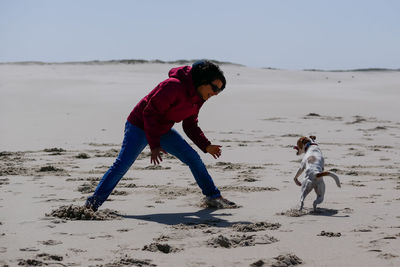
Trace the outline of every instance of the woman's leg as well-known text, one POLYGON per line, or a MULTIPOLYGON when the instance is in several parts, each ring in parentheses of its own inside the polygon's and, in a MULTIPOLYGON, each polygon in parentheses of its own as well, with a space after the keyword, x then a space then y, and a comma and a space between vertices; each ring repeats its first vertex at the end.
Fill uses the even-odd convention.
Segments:
POLYGON ((215 185, 205 166, 197 152, 188 144, 176 130, 172 129, 169 132, 162 136, 160 141, 162 148, 166 150, 169 153, 173 155, 187 165, 188 165, 197 183, 201 189, 203 194, 209 198, 216 198, 221 196, 220 192, 215 185))
POLYGON ((138 156, 147 145, 147 140, 144 131, 128 122, 126 121, 124 138, 121 149, 117 158, 113 164, 105 174, 97 186, 95 191, 93 195, 89 197, 86 203, 86 206, 91 208, 94 210, 101 206, 111 193, 117 184, 129 169, 138 156))

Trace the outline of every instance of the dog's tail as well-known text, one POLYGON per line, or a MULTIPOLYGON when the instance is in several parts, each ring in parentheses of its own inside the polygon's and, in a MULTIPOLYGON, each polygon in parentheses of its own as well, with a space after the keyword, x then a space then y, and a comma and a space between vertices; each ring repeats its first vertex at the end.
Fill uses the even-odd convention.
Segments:
POLYGON ((336 174, 333 173, 328 171, 324 171, 324 172, 317 173, 316 176, 317 178, 325 176, 329 176, 333 178, 335 181, 338 187, 341 187, 341 184, 339 178, 336 174))

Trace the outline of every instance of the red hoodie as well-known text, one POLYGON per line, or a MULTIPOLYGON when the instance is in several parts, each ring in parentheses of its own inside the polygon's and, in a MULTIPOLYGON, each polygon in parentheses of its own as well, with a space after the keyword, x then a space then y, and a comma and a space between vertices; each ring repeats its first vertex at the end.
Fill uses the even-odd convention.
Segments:
POLYGON ((159 84, 146 96, 137 104, 128 117, 128 121, 132 124, 144 130, 151 149, 160 147, 160 137, 171 129, 175 123, 183 121, 182 126, 187 136, 204 152, 206 152, 206 147, 211 144, 198 125, 198 114, 201 107, 205 101, 199 96, 196 89, 193 84, 190 65, 181 67, 174 68, 169 71, 169 78, 159 84))

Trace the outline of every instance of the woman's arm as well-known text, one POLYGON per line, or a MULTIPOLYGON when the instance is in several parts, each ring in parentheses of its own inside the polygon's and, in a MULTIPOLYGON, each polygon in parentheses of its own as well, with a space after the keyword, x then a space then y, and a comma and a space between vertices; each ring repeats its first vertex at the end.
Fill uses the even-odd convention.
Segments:
POLYGON ((201 129, 198 125, 198 115, 196 114, 184 120, 183 119, 182 126, 184 131, 189 138, 205 153, 207 153, 207 146, 211 145, 211 143, 206 137, 201 129))

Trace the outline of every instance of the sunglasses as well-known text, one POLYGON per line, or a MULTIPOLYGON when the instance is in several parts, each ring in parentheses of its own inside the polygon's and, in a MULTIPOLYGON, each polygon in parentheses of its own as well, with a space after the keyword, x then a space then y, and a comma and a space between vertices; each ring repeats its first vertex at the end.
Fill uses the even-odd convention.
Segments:
POLYGON ((223 89, 218 87, 218 86, 212 83, 210 83, 211 86, 214 93, 218 93, 222 91, 223 89))

